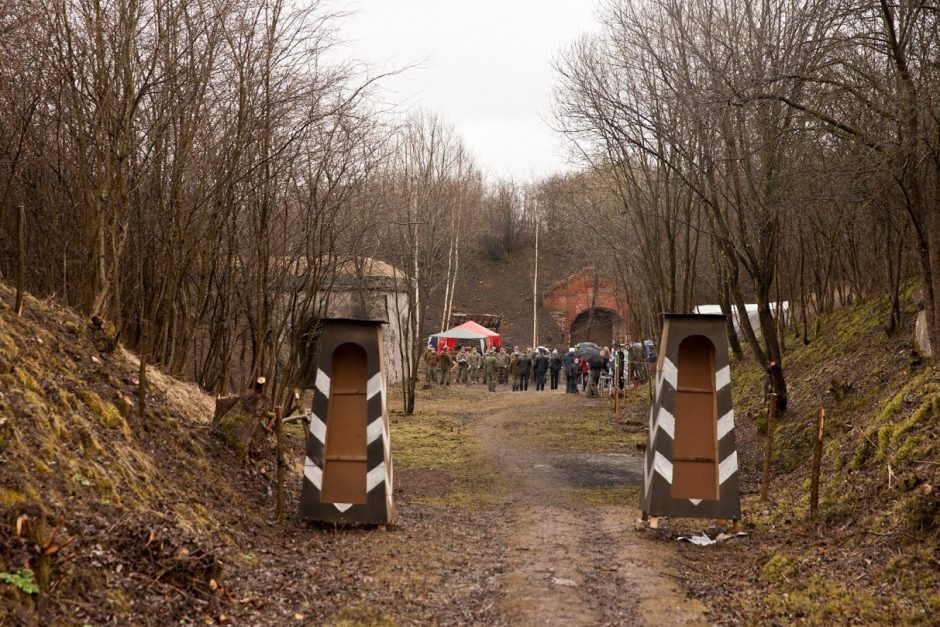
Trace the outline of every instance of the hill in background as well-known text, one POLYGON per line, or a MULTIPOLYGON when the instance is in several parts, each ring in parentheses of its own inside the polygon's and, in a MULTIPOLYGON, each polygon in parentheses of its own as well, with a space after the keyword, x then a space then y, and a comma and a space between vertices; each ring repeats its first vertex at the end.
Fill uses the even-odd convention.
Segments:
MULTIPOLYGON (((455 294, 453 311, 461 313, 490 313, 503 315, 501 330, 503 345, 528 347, 532 342, 534 248, 531 243, 523 242, 507 253, 495 258, 481 245, 468 246, 462 253, 455 294)), ((541 304, 542 293, 551 285, 570 276, 590 263, 581 264, 577 257, 548 243, 540 248, 537 309, 539 342, 547 346, 559 346, 564 342, 565 332, 554 322, 541 304)), ((429 329, 440 330, 443 306, 443 290, 439 290, 429 304, 429 329)))

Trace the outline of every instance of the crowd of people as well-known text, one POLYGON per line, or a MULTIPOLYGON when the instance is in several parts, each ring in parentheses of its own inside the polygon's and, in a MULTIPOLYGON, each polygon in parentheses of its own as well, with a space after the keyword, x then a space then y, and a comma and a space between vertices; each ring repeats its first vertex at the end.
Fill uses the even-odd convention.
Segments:
POLYGON ((483 353, 476 347, 457 347, 453 350, 445 346, 439 351, 429 346, 425 354, 426 384, 431 385, 449 386, 452 380, 461 385, 486 384, 489 390, 495 392, 498 385, 511 385, 513 391, 528 391, 530 382, 536 391, 545 391, 547 381, 550 390, 558 390, 563 374, 566 393, 578 394, 583 392, 591 396, 598 396, 602 380, 611 384, 615 372, 619 374, 617 383, 622 390, 625 382, 639 377, 640 373, 632 366, 628 348, 616 345, 612 348, 605 347, 582 356, 572 346, 560 353, 558 349, 534 348, 494 348, 483 353))

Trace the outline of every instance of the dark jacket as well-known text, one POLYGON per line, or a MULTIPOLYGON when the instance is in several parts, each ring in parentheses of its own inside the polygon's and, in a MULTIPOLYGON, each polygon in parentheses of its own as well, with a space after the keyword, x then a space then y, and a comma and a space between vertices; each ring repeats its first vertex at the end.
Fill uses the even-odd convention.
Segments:
POLYGON ((549 368, 554 372, 559 371, 562 367, 562 360, 560 356, 554 353, 549 360, 549 368))
POLYGON ((543 354, 538 354, 534 360, 534 372, 538 374, 547 372, 549 365, 549 357, 543 354))
POLYGON ((439 355, 438 362, 438 367, 445 369, 450 369, 453 365, 453 357, 448 351, 444 351, 439 355))
POLYGON ((530 372, 532 364, 528 356, 525 353, 521 354, 517 364, 517 375, 527 376, 530 372))

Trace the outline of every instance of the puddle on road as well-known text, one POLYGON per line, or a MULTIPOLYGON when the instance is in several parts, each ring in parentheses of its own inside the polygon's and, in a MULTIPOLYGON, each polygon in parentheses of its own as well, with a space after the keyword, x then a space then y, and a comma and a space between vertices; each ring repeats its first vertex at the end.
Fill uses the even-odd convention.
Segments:
POLYGON ((549 456, 546 464, 540 464, 535 467, 550 468, 565 476, 571 486, 586 488, 601 488, 640 485, 643 479, 643 460, 642 456, 623 454, 556 454, 549 456))

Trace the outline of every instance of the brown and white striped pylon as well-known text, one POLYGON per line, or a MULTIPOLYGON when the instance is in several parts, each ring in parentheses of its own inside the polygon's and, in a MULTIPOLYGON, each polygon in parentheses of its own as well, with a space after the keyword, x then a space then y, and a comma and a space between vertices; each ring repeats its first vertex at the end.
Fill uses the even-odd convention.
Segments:
MULTIPOLYGON (((657 374, 654 399, 649 418, 649 440, 644 471, 644 487, 641 506, 644 513, 653 516, 695 517, 734 519, 741 518, 738 475, 738 460, 735 441, 731 388, 730 367, 727 362, 727 350, 722 351, 719 343, 715 357, 716 369, 714 373, 718 421, 716 430, 717 434, 719 500, 673 498, 671 494, 673 475, 673 451, 675 435, 675 406, 678 377, 678 369, 668 356, 663 357, 663 365, 657 374)), ((682 338, 673 338, 676 347, 682 338)))
POLYGON ((304 518, 310 520, 382 524, 394 522, 395 517, 390 442, 386 409, 387 395, 384 375, 381 369, 381 352, 377 346, 365 346, 367 357, 367 393, 366 451, 367 463, 366 486, 367 500, 366 504, 326 503, 320 501, 328 425, 326 421, 330 395, 330 374, 332 347, 325 345, 320 351, 328 351, 325 359, 321 358, 316 375, 304 466, 304 479, 301 496, 301 511, 304 518))

